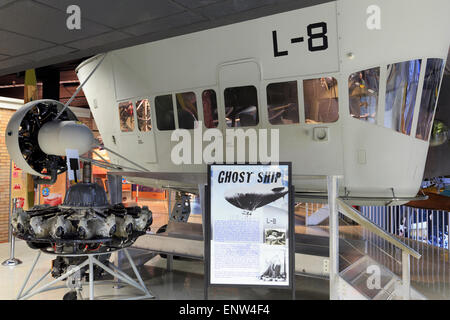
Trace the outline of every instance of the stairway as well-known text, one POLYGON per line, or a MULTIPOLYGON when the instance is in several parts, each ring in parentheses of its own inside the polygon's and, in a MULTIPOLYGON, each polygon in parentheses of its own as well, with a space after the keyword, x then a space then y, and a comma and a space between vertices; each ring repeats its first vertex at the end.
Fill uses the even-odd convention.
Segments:
MULTIPOLYGON (((351 300, 355 299, 368 300, 399 300, 403 299, 402 290, 402 280, 396 275, 388 269, 371 258, 367 254, 349 266, 340 273, 339 285, 340 297, 344 300, 351 300), (379 274, 379 284, 372 280, 379 274)), ((424 296, 411 287, 411 299, 416 300, 426 300, 424 296)))

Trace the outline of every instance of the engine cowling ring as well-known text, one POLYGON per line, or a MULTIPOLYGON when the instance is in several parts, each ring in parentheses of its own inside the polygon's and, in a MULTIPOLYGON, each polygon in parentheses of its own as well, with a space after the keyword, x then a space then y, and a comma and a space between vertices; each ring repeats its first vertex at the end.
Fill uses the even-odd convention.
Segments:
MULTIPOLYGON (((38 141, 38 134, 41 127, 45 124, 55 119, 57 115, 64 107, 62 103, 56 100, 44 99, 29 102, 16 111, 11 118, 7 126, 5 134, 5 140, 10 157, 19 168, 32 175, 42 177, 51 177, 59 174, 67 170, 65 156, 49 155, 43 152, 40 147, 38 141)), ((74 113, 67 107, 58 120, 65 121, 76 121, 78 120, 74 113)))

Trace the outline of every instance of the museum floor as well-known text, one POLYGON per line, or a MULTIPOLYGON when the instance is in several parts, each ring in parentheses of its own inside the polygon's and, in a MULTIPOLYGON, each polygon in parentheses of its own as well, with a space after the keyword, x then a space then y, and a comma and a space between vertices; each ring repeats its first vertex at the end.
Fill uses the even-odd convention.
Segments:
MULTIPOLYGON (((157 255, 149 260, 138 255, 136 260, 148 261, 139 269, 147 286, 158 299, 203 299, 204 295, 203 282, 203 262, 198 260, 180 259, 174 259, 172 272, 166 270, 166 260, 157 255)), ((420 261, 413 260, 411 264, 411 275, 412 285, 428 298, 433 299, 450 299, 450 268, 447 256, 443 256, 438 249, 430 248, 418 248, 423 255, 420 261)), ((0 266, 0 299, 14 299, 19 291, 36 254, 35 250, 30 249, 24 241, 16 241, 16 256, 24 263, 13 268, 0 266)), ((223 288, 210 289, 209 299, 290 299, 291 295, 290 291, 273 289, 223 288)), ((308 277, 296 275, 296 299, 329 299, 329 287, 327 279, 308 277)), ((128 286, 118 289, 112 288, 112 283, 95 285, 95 295, 97 299, 118 299, 140 294, 137 290, 128 286)), ((167 223, 167 201, 152 201, 138 204, 149 206, 153 213, 154 221, 151 229, 154 233, 161 226, 167 223)), ((321 226, 304 226, 304 214, 298 207, 296 213, 296 233, 328 237, 328 229, 326 220, 321 226)), ((340 224, 340 237, 347 239, 356 239, 362 236, 360 226, 340 224)), ((53 257, 43 254, 31 279, 30 283, 37 279, 48 270, 53 257)), ((31 299, 61 299, 68 289, 59 289, 54 291, 44 292, 31 299)), ((201 216, 198 207, 194 202, 189 222, 201 223, 201 216)), ((9 244, 3 242, 0 246, 0 261, 5 260, 9 254, 9 244)), ((88 295, 88 287, 86 284, 82 293, 85 299, 88 295)), ((132 276, 132 270, 124 270, 132 276)), ((134 255, 141 253, 136 251, 134 255)), ((148 253, 142 253, 148 257, 148 253)))
MULTIPOLYGON (((173 269, 170 273, 166 269, 166 260, 158 255, 138 268, 145 283, 157 299, 204 299, 203 262, 198 260, 174 259, 173 264, 173 269)), ((7 299, 15 299, 31 266, 36 255, 36 251, 29 248, 23 240, 16 241, 16 257, 24 262, 16 267, 8 267, 0 266, 0 300, 7 299)), ((258 300, 291 299, 291 292, 287 290, 272 289, 222 288, 211 288, 209 292, 209 299, 251 299, 258 300)), ((328 280, 310 277, 296 276, 296 299, 329 299, 329 294, 328 280)), ((95 299, 119 299, 141 294, 138 290, 128 286, 117 289, 112 288, 112 283, 95 285, 95 299)), ((139 202, 139 205, 148 205, 152 211, 154 220, 151 230, 156 231, 163 225, 167 223, 167 201, 149 201, 147 202, 139 202)), ((29 283, 35 281, 49 269, 53 256, 42 254, 29 283)), ((52 291, 44 292, 30 299, 49 299, 60 300, 68 290, 63 288, 52 291)), ((9 243, 1 243, 0 248, 0 261, 5 260, 9 254, 9 243)), ((198 209, 194 207, 189 222, 201 223, 201 215, 196 214, 198 209)), ((84 298, 88 298, 88 285, 86 284, 82 293, 84 298)), ((132 276, 132 269, 124 270, 132 276)), ((47 281, 52 278, 48 275, 47 281)))
MULTIPOLYGON (((174 260, 172 273, 166 270, 166 260, 157 255, 139 269, 145 283, 157 299, 181 300, 186 299, 203 299, 204 295, 203 282, 203 262, 196 260, 174 260)), ((0 299, 15 299, 32 264, 36 252, 28 247, 24 241, 17 241, 16 256, 24 262, 16 267, 8 267, 0 266, 0 299)), ((290 299, 290 290, 271 289, 213 288, 210 292, 209 299, 239 299, 261 300, 290 299)), ((296 276, 296 299, 328 299, 328 281, 322 279, 296 276)), ((95 285, 95 299, 119 299, 141 294, 134 287, 126 286, 119 289, 112 288, 112 283, 95 285)), ((33 275, 29 282, 32 283, 47 271, 53 258, 49 255, 42 255, 33 275)), ((63 288, 52 291, 45 292, 30 298, 30 300, 44 299, 49 300, 60 300, 68 290, 63 288)), ((0 259, 4 260, 9 255, 9 248, 7 243, 2 243, 0 247, 0 259)), ((88 298, 88 285, 83 285, 83 298, 88 298)), ((132 275, 131 270, 125 270, 128 274, 132 275)))

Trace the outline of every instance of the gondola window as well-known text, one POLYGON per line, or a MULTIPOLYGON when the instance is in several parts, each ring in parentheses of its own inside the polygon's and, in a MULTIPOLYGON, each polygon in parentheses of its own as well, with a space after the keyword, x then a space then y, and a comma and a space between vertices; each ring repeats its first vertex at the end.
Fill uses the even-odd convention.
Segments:
POLYGON ((267 86, 267 96, 268 118, 270 123, 274 125, 292 124, 299 123, 298 96, 297 81, 290 81, 288 82, 272 83, 267 86))
POLYGON ((238 127, 255 126, 259 123, 258 114, 258 101, 257 90, 255 86, 243 86, 239 87, 233 87, 225 89, 224 93, 225 107, 225 112, 227 127, 238 127))
POLYGON ((119 103, 119 110, 120 126, 120 130, 123 132, 129 132, 134 131, 134 110, 133 103, 130 101, 125 101, 127 102, 123 102, 119 103))

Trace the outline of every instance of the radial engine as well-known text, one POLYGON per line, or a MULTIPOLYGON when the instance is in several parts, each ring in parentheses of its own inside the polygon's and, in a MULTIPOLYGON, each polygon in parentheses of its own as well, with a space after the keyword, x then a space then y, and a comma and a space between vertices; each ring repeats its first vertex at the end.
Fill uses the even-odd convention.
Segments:
MULTIPOLYGON (((146 206, 125 207, 122 203, 110 204, 103 186, 91 182, 91 163, 84 163, 83 182, 72 185, 66 193, 63 204, 58 206, 38 205, 28 210, 17 208, 13 213, 12 226, 16 236, 27 241, 28 245, 35 249, 47 250, 57 254, 80 254, 95 251, 111 251, 131 245, 138 237, 146 232, 152 223, 152 213, 146 206)), ((94 144, 93 135, 89 128, 80 122, 69 108, 65 108, 62 103, 52 100, 37 100, 26 104, 13 115, 8 124, 5 138, 9 154, 16 165, 24 171, 34 176, 36 184, 53 184, 59 175, 67 170, 66 149, 77 150, 80 155, 90 151, 94 144)))

